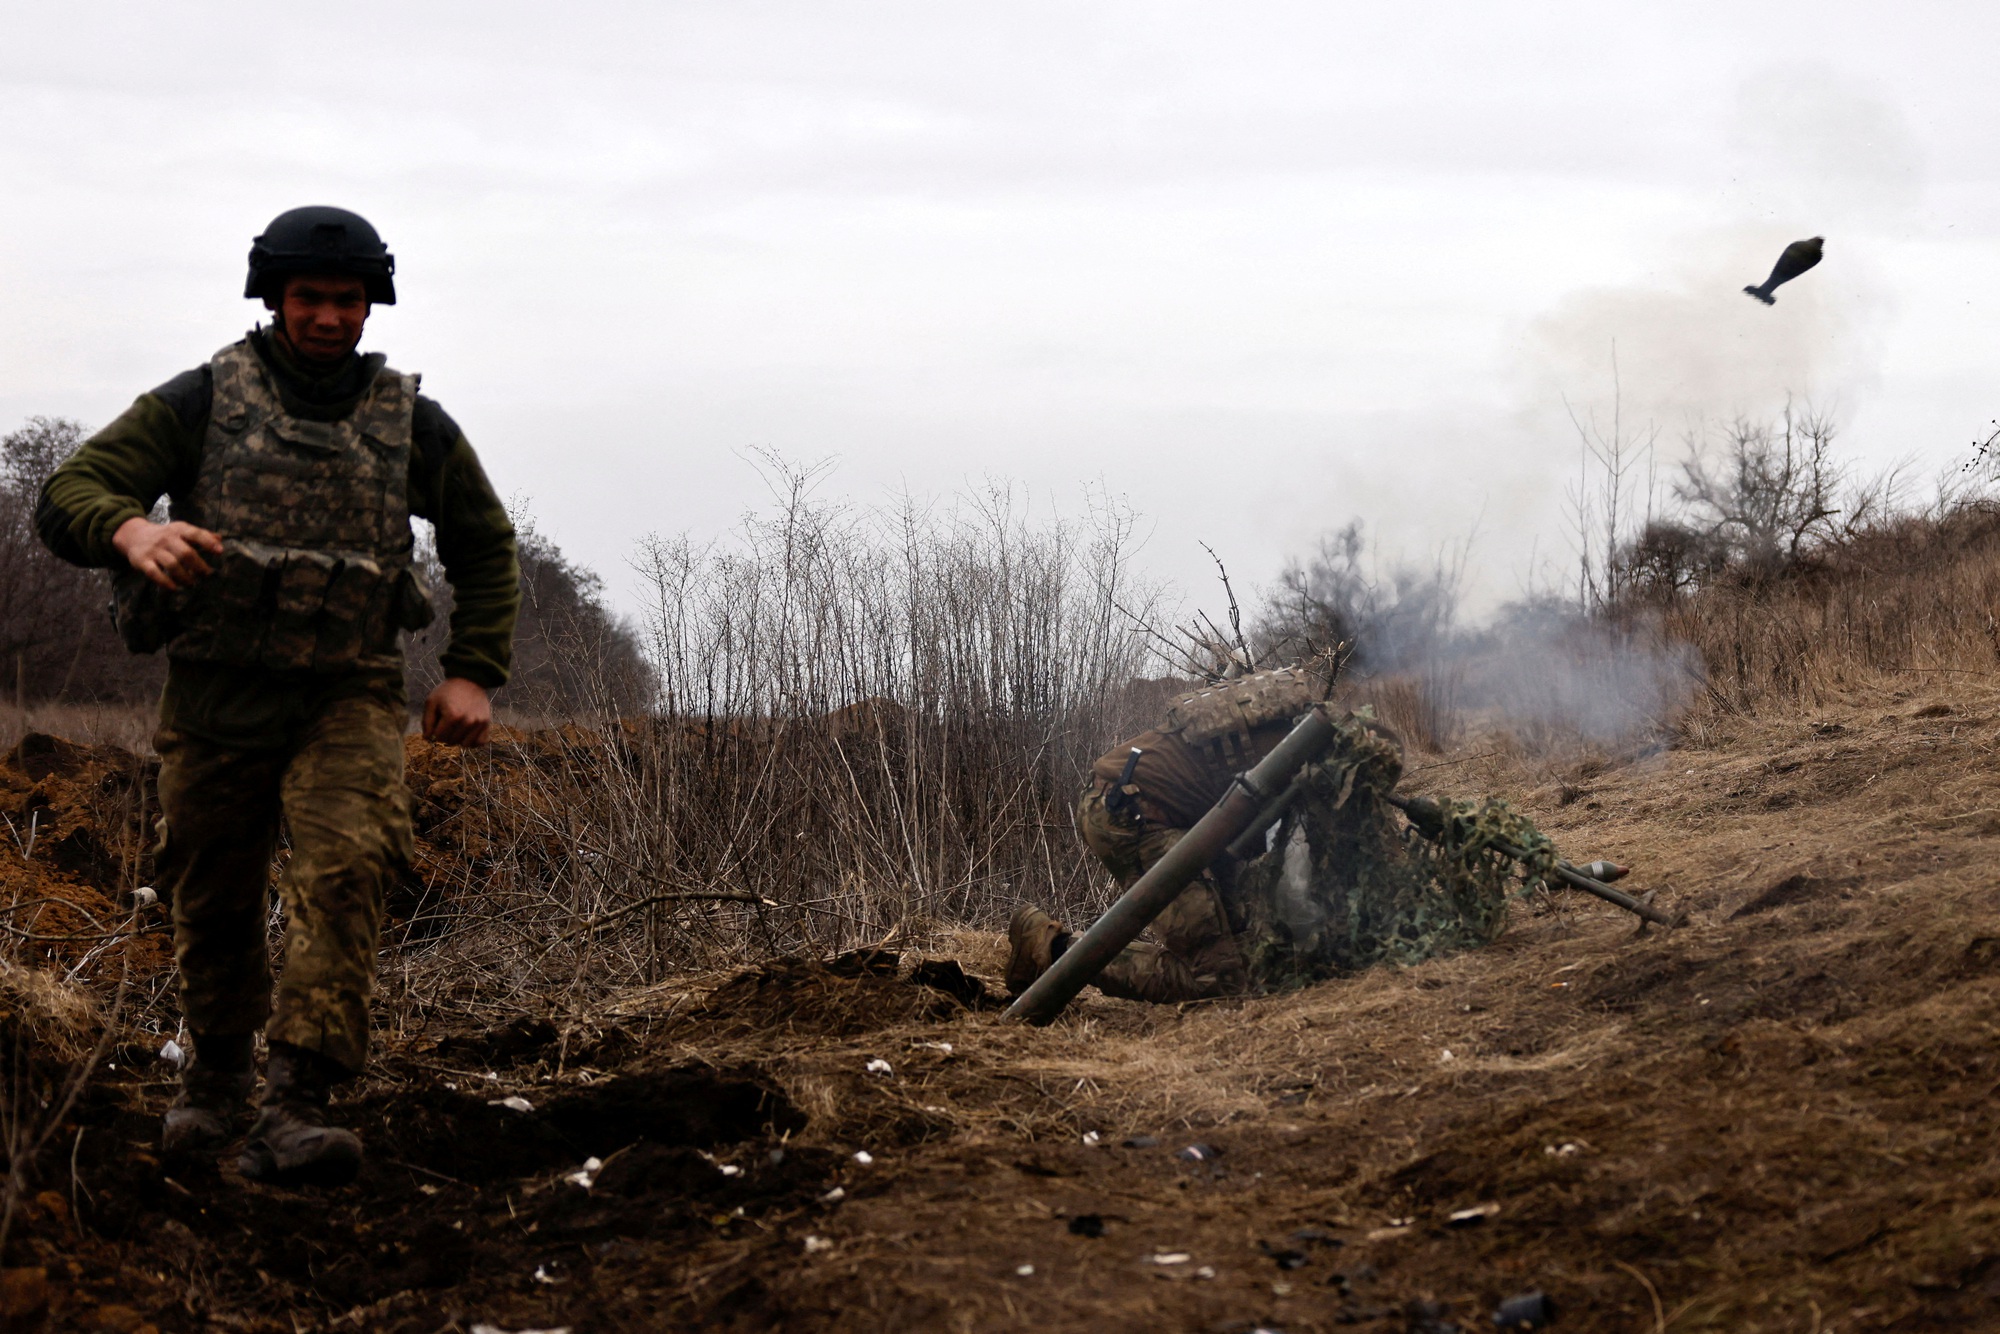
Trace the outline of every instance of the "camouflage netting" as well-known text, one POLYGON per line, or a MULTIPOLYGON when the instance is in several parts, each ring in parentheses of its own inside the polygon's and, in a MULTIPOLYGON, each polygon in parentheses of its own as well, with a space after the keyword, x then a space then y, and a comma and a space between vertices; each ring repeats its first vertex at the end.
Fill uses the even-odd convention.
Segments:
POLYGON ((1305 790, 1280 827, 1271 852, 1240 869, 1237 879, 1252 918, 1253 970, 1266 986, 1294 985, 1387 962, 1403 965, 1489 943, 1506 927, 1510 889, 1531 890, 1550 874, 1557 856, 1549 840, 1503 801, 1443 802, 1441 838, 1425 837, 1384 800, 1401 777, 1401 758, 1395 744, 1371 729, 1366 716, 1345 720, 1332 755, 1308 771, 1305 790), (1529 853, 1524 864, 1496 848, 1504 842, 1529 853))

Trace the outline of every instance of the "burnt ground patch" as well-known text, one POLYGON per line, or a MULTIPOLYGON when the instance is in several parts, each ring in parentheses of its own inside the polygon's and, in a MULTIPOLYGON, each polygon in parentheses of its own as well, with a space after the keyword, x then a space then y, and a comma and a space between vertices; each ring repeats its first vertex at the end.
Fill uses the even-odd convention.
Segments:
MULTIPOLYGON (((449 1090, 436 1075, 374 1084, 335 1107, 335 1117, 363 1133, 370 1155, 360 1181, 339 1191, 296 1191, 257 1185, 237 1178, 226 1154, 163 1156, 153 1148, 167 1089, 129 1076, 103 1080, 77 1115, 86 1132, 76 1154, 81 1203, 67 1239, 101 1260, 108 1248, 133 1260, 94 1276, 81 1265, 60 1306, 87 1330, 100 1306, 137 1303, 157 1329, 199 1329, 224 1312, 238 1327, 277 1329, 399 1296, 403 1307, 375 1329, 437 1329, 463 1301, 563 1282, 618 1250, 662 1244, 691 1230, 709 1236, 813 1207, 840 1173, 843 1157, 824 1148, 787 1143, 808 1121, 770 1077, 753 1067, 682 1064, 635 1067, 542 1097, 523 1112, 503 1103, 521 1092, 449 1090)), ((63 1240, 60 1227, 44 1227, 50 1244, 63 1240)))
POLYGON ((747 1067, 719 1070, 696 1064, 620 1072, 598 1083, 535 1100, 518 1093, 504 1095, 496 1084, 473 1094, 434 1083, 373 1089, 353 1106, 356 1122, 377 1128, 372 1140, 390 1157, 460 1181, 483 1182, 523 1176, 610 1155, 638 1142, 704 1148, 796 1132, 805 1126, 805 1118, 770 1081, 747 1067))

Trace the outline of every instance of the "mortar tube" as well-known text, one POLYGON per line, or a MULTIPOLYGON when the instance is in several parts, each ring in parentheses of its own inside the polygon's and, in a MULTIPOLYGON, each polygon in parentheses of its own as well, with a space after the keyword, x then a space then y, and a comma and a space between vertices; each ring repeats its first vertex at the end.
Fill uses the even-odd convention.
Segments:
POLYGON ((1245 829, 1234 838, 1225 850, 1228 855, 1240 861, 1251 860, 1267 851, 1263 845, 1272 826, 1282 819, 1305 789, 1307 776, 1301 773, 1276 798, 1265 805, 1245 829))
POLYGON ((1248 826, 1300 768, 1327 752, 1338 732, 1321 707, 1310 710, 1269 754, 1246 774, 1236 775, 1223 797, 1003 1012, 1003 1019, 1046 1025, 1129 944, 1248 826))

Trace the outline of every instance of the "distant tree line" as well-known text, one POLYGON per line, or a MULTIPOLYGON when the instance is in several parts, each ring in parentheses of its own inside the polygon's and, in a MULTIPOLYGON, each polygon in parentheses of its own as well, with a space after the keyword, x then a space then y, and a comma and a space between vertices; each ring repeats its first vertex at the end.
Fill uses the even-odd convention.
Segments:
MULTIPOLYGON (((583 713, 629 714, 647 711, 653 704, 655 676, 635 628, 606 605, 601 577, 564 556, 555 543, 537 530, 531 517, 518 506, 513 513, 521 572, 522 604, 514 641, 513 675, 509 685, 495 695, 496 702, 530 718, 554 720, 583 713)), ((421 533, 415 559, 438 609, 430 627, 407 638, 405 653, 411 699, 420 699, 443 678, 438 658, 448 643, 452 593, 427 532, 421 533)))
POLYGON ((41 487, 51 473, 86 438, 85 428, 70 419, 36 416, 0 439, 0 689, 10 703, 18 684, 29 702, 99 702, 142 699, 156 694, 164 678, 164 660, 127 654, 108 617, 109 579, 106 571, 77 568, 54 557, 36 536, 34 514, 41 487))
MULTIPOLYGON (((37 416, 0 438, 0 697, 11 704, 17 684, 29 703, 139 702, 156 695, 165 677, 165 658, 128 654, 110 622, 108 572, 72 566, 50 554, 35 532, 34 515, 42 485, 57 466, 82 444, 89 432, 75 420, 37 416)), ((650 702, 653 677, 637 634, 606 605, 602 582, 593 572, 567 559, 553 541, 536 531, 529 515, 517 511, 524 607, 516 636, 514 678, 496 701, 528 715, 550 717, 586 711, 642 711, 650 702)), ((412 699, 420 699, 441 676, 437 659, 448 638, 450 593, 430 543, 420 537, 417 560, 440 604, 437 620, 405 645, 412 699)))

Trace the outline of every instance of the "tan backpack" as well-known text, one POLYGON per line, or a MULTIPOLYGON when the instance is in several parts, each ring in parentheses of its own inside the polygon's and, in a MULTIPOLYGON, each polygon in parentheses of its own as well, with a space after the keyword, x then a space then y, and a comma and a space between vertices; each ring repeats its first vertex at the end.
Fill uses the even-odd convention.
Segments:
POLYGON ((1325 698, 1324 682, 1312 673, 1299 668, 1286 668, 1255 673, 1182 695, 1170 703, 1163 731, 1176 734, 1184 743, 1199 748, 1218 740, 1246 738, 1251 732, 1274 723, 1291 720, 1325 698))

